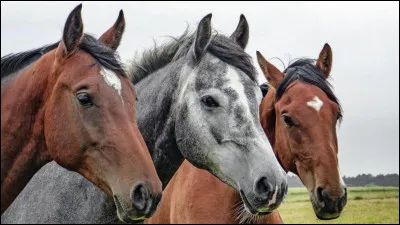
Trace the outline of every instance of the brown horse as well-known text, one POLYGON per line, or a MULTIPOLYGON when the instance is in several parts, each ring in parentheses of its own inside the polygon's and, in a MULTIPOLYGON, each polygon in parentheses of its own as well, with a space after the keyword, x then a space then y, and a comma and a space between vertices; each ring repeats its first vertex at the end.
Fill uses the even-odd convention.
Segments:
MULTIPOLYGON (((286 172, 290 171, 298 175, 309 191, 312 204, 317 217, 321 219, 332 219, 338 217, 346 203, 347 197, 346 189, 339 172, 337 155, 338 149, 336 127, 337 120, 342 118, 341 108, 337 99, 331 90, 327 81, 331 70, 332 60, 332 52, 329 45, 325 44, 314 67, 312 59, 301 59, 291 64, 285 71, 285 75, 269 62, 257 51, 258 62, 271 88, 260 105, 260 118, 262 126, 272 145, 275 153, 286 172)), ((242 223, 246 222, 261 223, 283 223, 282 219, 277 211, 262 217, 247 213, 240 199, 240 195, 233 189, 218 180, 207 172, 197 169, 189 163, 185 161, 166 188, 159 209, 146 223, 242 223)))
POLYGON ((81 174, 113 198, 117 206, 119 219, 125 220, 140 220, 153 214, 161 196, 162 187, 148 150, 138 129, 135 117, 135 89, 125 73, 115 51, 119 44, 125 27, 125 20, 121 11, 116 23, 98 40, 84 33, 81 12, 82 5, 78 5, 68 16, 61 41, 45 47, 30 51, 6 56, 1 59, 1 210, 2 214, 14 200, 34 174, 47 162, 54 160, 63 167, 81 174))

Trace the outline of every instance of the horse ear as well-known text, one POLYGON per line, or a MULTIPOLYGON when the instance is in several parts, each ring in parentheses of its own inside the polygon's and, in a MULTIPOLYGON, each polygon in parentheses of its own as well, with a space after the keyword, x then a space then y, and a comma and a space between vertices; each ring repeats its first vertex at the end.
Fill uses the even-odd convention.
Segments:
POLYGON ((125 28, 125 20, 123 10, 120 10, 119 15, 116 21, 113 26, 104 33, 99 39, 102 42, 107 46, 114 50, 116 50, 120 44, 121 39, 125 28))
POLYGON ((257 56, 257 59, 261 69, 269 84, 276 89, 281 81, 284 77, 284 74, 272 64, 267 61, 259 51, 256 52, 257 56))
POLYGON ((206 15, 200 22, 197 29, 195 38, 194 47, 194 55, 196 59, 202 58, 201 57, 205 51, 211 39, 211 19, 212 15, 211 13, 207 15, 206 15))
POLYGON ((249 37, 249 26, 245 17, 242 13, 240 17, 239 23, 236 29, 230 37, 232 39, 240 46, 241 46, 244 50, 247 45, 249 37))
POLYGON ((332 56, 333 56, 331 48, 329 44, 327 43, 326 43, 323 48, 319 55, 316 65, 324 74, 325 75, 325 79, 329 76, 332 66, 332 56))
POLYGON ((76 7, 73 10, 69 15, 65 24, 65 25, 63 33, 62 41, 59 46, 63 48, 63 55, 67 55, 74 51, 77 48, 81 41, 83 36, 83 24, 81 14, 82 4, 81 4, 76 7))

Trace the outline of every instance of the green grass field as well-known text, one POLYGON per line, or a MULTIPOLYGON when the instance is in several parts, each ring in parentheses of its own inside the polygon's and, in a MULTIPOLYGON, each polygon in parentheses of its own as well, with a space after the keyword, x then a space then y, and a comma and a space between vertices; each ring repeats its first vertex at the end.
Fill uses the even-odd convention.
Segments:
POLYGON ((399 224, 399 187, 348 187, 348 201, 340 217, 336 219, 326 221, 317 219, 312 208, 308 193, 305 188, 289 188, 288 195, 283 204, 279 207, 279 211, 284 222, 290 224, 303 223, 334 224, 352 223, 361 224, 369 223, 368 224, 384 223, 399 224))

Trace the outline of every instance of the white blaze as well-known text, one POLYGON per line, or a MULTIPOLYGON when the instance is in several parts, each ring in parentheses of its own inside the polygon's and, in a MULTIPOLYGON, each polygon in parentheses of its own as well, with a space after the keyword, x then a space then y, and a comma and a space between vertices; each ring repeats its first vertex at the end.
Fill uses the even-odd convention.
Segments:
POLYGON ((113 72, 105 68, 102 68, 102 70, 100 70, 100 72, 104 79, 107 84, 116 90, 121 97, 122 103, 123 101, 121 93, 122 87, 121 82, 117 75, 113 72))
POLYGON ((314 108, 318 113, 320 109, 323 105, 323 103, 316 95, 313 99, 313 100, 307 102, 307 105, 313 108, 314 108))
POLYGON ((247 100, 247 96, 245 94, 245 90, 241 80, 240 76, 236 70, 231 66, 228 66, 228 69, 227 76, 230 80, 230 85, 237 93, 239 97, 239 101, 245 109, 246 110, 244 114, 246 115, 243 115, 247 117, 251 120, 252 120, 250 108, 247 100))

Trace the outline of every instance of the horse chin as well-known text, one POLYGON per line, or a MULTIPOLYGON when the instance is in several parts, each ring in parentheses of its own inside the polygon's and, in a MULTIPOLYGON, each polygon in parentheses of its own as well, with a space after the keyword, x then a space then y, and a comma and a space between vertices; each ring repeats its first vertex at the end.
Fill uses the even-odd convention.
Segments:
POLYGON ((122 202, 118 196, 119 195, 114 195, 114 202, 116 206, 118 219, 125 223, 132 224, 140 224, 144 222, 145 218, 144 216, 140 217, 129 216, 128 210, 125 210, 125 209, 122 202))
POLYGON ((273 212, 271 211, 273 210, 265 209, 256 209, 252 206, 243 192, 244 191, 240 191, 240 195, 244 206, 244 209, 249 213, 253 215, 262 216, 268 215, 273 212))
POLYGON ((323 202, 319 203, 317 199, 315 199, 312 195, 310 198, 313 207, 314 213, 315 213, 317 218, 321 220, 330 220, 338 218, 340 216, 340 212, 332 213, 327 213, 323 212, 324 203, 323 202))
POLYGON ((233 211, 236 218, 236 221, 240 224, 255 224, 260 222, 263 221, 264 217, 271 213, 272 212, 267 211, 263 212, 253 209, 253 208, 246 198, 243 193, 240 193, 242 198, 241 203, 237 204, 237 206, 233 211))
POLYGON ((340 215, 340 213, 332 214, 323 214, 322 216, 316 213, 317 218, 321 220, 330 220, 338 218, 340 215))

